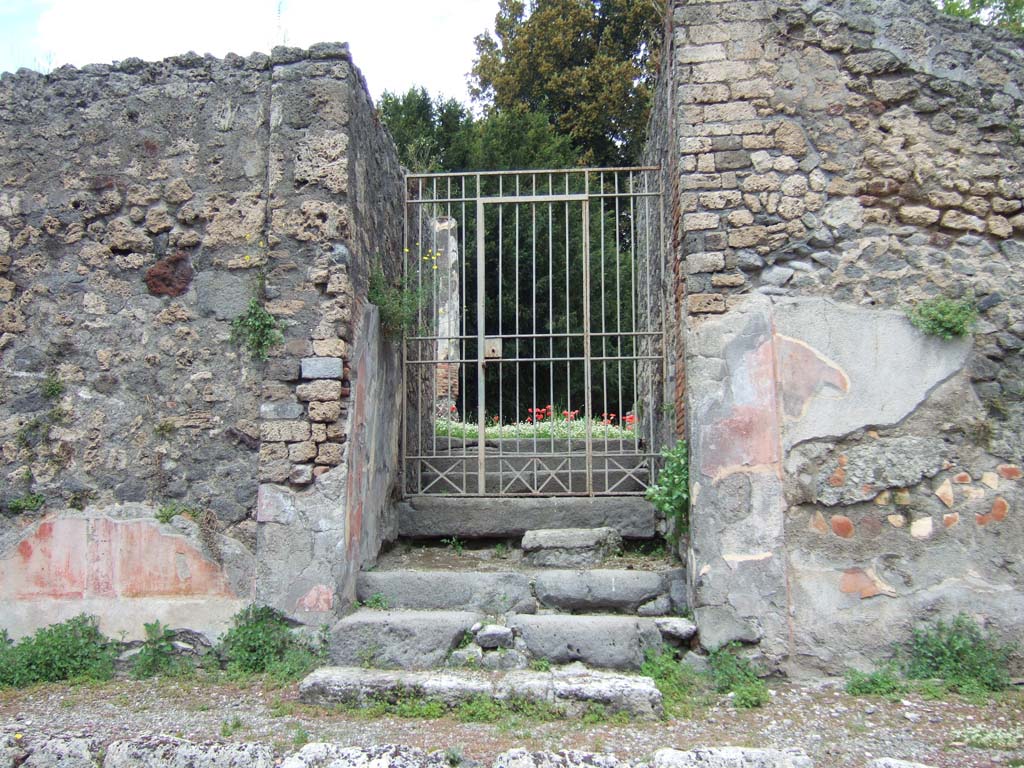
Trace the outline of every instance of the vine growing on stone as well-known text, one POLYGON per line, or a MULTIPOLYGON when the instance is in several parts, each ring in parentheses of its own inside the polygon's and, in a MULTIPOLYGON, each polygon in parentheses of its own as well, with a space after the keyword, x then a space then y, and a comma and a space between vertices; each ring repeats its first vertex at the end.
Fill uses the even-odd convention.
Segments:
POLYGON ((920 302, 910 309, 907 313, 910 322, 925 334, 937 336, 945 340, 949 340, 966 335, 970 332, 977 318, 977 310, 972 300, 964 299, 958 300, 940 296, 920 302))
POLYGON ((234 319, 231 324, 231 342, 245 346, 254 360, 266 361, 271 348, 283 342, 283 336, 281 324, 266 309, 258 299, 254 297, 250 301, 246 311, 234 319))

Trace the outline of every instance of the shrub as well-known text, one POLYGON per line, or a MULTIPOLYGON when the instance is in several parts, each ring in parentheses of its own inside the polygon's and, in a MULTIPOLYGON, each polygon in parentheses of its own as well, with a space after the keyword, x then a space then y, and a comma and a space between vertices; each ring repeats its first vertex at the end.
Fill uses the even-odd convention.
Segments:
POLYGON ((19 514, 37 511, 42 507, 45 502, 45 498, 42 494, 36 493, 29 493, 11 500, 8 505, 9 511, 13 514, 19 514))
POLYGON ((672 649, 664 649, 659 652, 648 650, 641 668, 641 674, 652 678, 662 695, 666 715, 686 717, 691 715, 696 698, 701 689, 699 673, 681 662, 672 649))
POLYGON ((388 280, 380 266, 375 266, 369 278, 368 300, 379 308, 381 325, 386 334, 400 336, 415 327, 420 310, 429 302, 429 283, 415 289, 410 286, 395 285, 388 280))
POLYGON ((161 675, 173 676, 184 673, 189 666, 187 661, 176 655, 173 643, 174 635, 172 630, 158 621, 144 624, 146 638, 139 652, 134 658, 131 671, 133 676, 140 679, 161 675))
POLYGON ((116 651, 115 646, 101 634, 95 617, 83 614, 66 621, 38 630, 32 637, 24 639, 14 646, 4 631, 0 637, 0 687, 22 687, 42 682, 52 682, 80 678, 98 680, 111 679, 116 651))
POLYGON ((231 334, 230 338, 233 343, 245 346, 254 360, 265 361, 271 348, 283 342, 284 339, 280 323, 267 311, 258 298, 253 297, 250 301, 246 311, 234 319, 231 324, 231 334))
POLYGON ((933 627, 914 630, 906 652, 905 675, 911 679, 941 679, 949 687, 964 693, 974 693, 1003 690, 1009 683, 1008 661, 1012 649, 999 643, 982 629, 968 616, 961 613, 949 624, 939 620, 933 627))
POLYGON ((44 397, 49 400, 57 399, 64 393, 65 387, 62 381, 54 374, 50 373, 44 379, 41 390, 44 397))
POLYGON ((712 677, 716 691, 720 693, 733 693, 733 704, 739 708, 748 708, 759 707, 768 702, 769 698, 767 687, 759 677, 749 661, 735 653, 739 645, 732 643, 711 653, 710 660, 712 677))
POLYGON ((670 538, 674 543, 678 542, 679 537, 688 530, 689 492, 689 460, 687 442, 681 439, 674 447, 664 450, 662 455, 665 459, 665 464, 658 474, 656 483, 647 489, 646 498, 673 523, 670 538))
POLYGON ((918 303, 907 312, 910 322, 925 334, 932 335, 948 340, 968 334, 977 319, 977 310, 972 301, 951 299, 944 297, 936 297, 918 303))
POLYGON ((293 634, 285 620, 278 612, 266 606, 248 606, 233 617, 233 626, 225 635, 221 642, 221 651, 230 673, 246 675, 267 673, 273 680, 283 683, 298 679, 313 669, 319 661, 319 653, 300 638, 293 634))
POLYGON ((858 696, 867 695, 890 696, 896 696, 905 692, 907 687, 904 681, 900 679, 898 671, 891 666, 885 666, 873 672, 864 672, 852 669, 847 671, 845 689, 847 693, 858 696))

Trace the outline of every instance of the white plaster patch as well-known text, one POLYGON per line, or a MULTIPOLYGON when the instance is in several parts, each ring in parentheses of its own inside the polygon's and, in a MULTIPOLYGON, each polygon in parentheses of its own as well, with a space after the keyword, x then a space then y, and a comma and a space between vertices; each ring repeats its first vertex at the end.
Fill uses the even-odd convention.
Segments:
POLYGON ((925 517, 912 521, 910 528, 911 535, 915 538, 922 539, 926 539, 931 537, 933 530, 933 521, 931 517, 925 517))
POLYGON ((763 553, 741 554, 732 553, 723 555, 723 559, 734 569, 741 563, 748 562, 764 561, 773 557, 773 552, 761 552, 763 553))

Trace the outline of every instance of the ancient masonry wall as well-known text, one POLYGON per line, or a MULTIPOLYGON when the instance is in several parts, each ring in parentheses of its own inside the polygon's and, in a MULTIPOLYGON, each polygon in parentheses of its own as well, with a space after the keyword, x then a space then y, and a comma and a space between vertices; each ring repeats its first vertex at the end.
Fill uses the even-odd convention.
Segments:
POLYGON ((692 527, 688 565, 695 614, 705 646, 758 641, 766 658, 786 668, 836 671, 880 663, 921 621, 965 611, 1004 635, 1019 637, 1024 627, 1024 499, 1020 469, 1024 447, 1024 179, 1020 130, 1024 116, 1024 70, 1019 39, 941 15, 925 0, 701 1, 673 5, 672 65, 682 232, 680 294, 685 296, 687 425, 692 449, 692 527), (981 314, 973 337, 947 342, 923 334, 908 323, 902 308, 938 294, 975 299, 981 314))
POLYGON ((236 610, 256 597, 301 620, 318 621, 343 606, 351 591, 346 575, 374 556, 385 531, 396 457, 397 424, 385 423, 379 435, 367 440, 367 425, 376 418, 377 377, 391 374, 398 351, 379 334, 375 311, 364 301, 371 258, 393 273, 399 266, 402 187, 395 150, 377 123, 364 83, 343 44, 219 59, 191 54, 153 63, 134 61, 0 77, 0 506, 0 609, 15 635, 83 610, 99 614, 106 630, 141 634, 140 616, 217 634, 236 610), (283 325, 284 340, 263 363, 231 340, 231 323, 256 300, 283 325), (382 501, 364 506, 345 503, 353 474, 382 501), (183 512, 165 524, 153 519, 159 509, 183 512), (272 507, 274 494, 291 502, 284 512, 272 507))

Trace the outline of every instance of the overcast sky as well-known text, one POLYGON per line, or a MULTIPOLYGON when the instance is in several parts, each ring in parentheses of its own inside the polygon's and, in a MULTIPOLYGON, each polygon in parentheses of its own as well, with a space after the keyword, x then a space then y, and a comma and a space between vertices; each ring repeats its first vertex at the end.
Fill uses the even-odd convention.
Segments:
POLYGON ((473 37, 493 26, 498 0, 166 0, 158 3, 147 0, 0 0, 0 71, 13 71, 23 66, 44 72, 65 64, 107 63, 131 57, 153 60, 188 51, 222 56, 229 52, 246 55, 282 44, 303 47, 322 41, 349 41, 354 60, 362 71, 376 100, 383 91, 403 92, 413 85, 423 85, 432 93, 467 101, 466 78, 474 56, 473 37))

